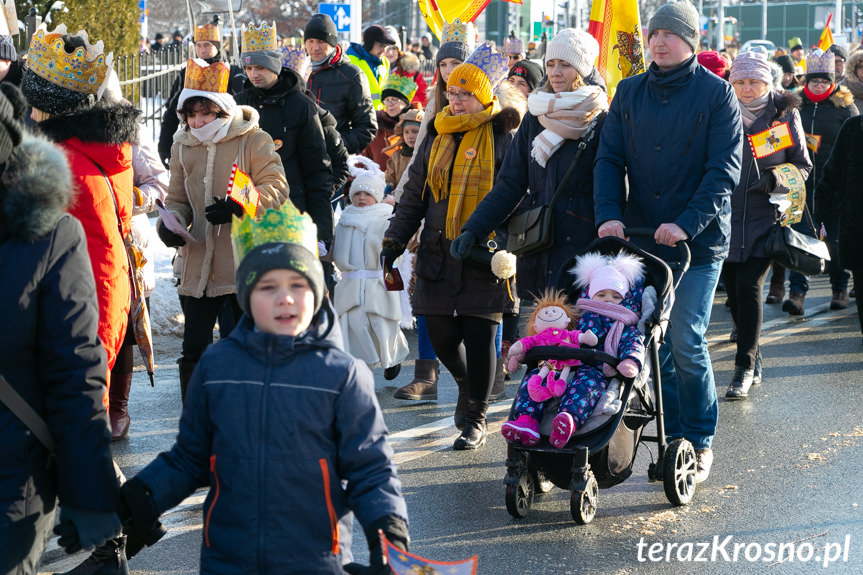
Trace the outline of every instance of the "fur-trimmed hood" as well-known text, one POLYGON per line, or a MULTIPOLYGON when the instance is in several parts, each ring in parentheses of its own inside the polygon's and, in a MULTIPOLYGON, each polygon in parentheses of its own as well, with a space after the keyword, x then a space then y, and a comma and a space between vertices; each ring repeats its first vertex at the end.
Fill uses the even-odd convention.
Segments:
POLYGON ((847 87, 840 85, 829 98, 837 108, 846 108, 854 104, 854 96, 850 90, 847 87))
MULTIPOLYGON (((235 110, 228 132, 221 141, 227 141, 243 135, 259 127, 259 113, 252 107, 243 105, 239 105, 235 110)), ((174 141, 182 145, 191 147, 204 145, 191 132, 187 127, 183 126, 174 136, 174 141)))
POLYGON ((12 236, 28 240, 33 240, 49 232, 66 210, 72 198, 71 172, 64 153, 46 139, 25 133, 22 141, 10 158, 0 179, 3 185, 0 189, 0 241, 12 236))
POLYGON ((75 138, 87 143, 97 143, 113 145, 120 145, 126 143, 137 144, 141 112, 131 104, 124 102, 107 102, 99 101, 92 109, 73 114, 54 116, 38 124, 38 131, 54 142, 61 142, 75 138))
POLYGON ((495 92, 501 106, 502 110, 494 120, 496 127, 500 127, 506 132, 514 130, 518 128, 527 110, 527 103, 525 98, 521 91, 508 82, 502 82, 495 92))
POLYGON ((409 52, 402 52, 397 62, 398 68, 403 71, 414 75, 418 70, 419 72, 420 64, 419 59, 413 54, 409 52))
POLYGON ((774 91, 774 105, 776 106, 777 114, 781 116, 784 116, 792 110, 799 108, 803 101, 797 92, 785 91, 774 91))
POLYGON ((857 78, 854 71, 863 61, 863 49, 858 49, 850 54, 845 67, 846 73, 842 85, 846 86, 857 100, 863 100, 863 82, 857 78))

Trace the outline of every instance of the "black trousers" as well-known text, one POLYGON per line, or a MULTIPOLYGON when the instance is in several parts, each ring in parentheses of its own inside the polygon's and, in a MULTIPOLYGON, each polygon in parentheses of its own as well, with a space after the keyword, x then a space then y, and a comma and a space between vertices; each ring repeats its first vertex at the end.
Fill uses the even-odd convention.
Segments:
POLYGON ((426 323, 431 343, 439 359, 455 378, 467 377, 469 398, 487 403, 494 379, 496 358, 495 338, 499 323, 489 319, 467 316, 426 315, 426 323))
MULTIPOLYGON (((227 300, 232 312, 233 326, 237 323, 242 314, 235 295, 230 294, 222 296, 197 298, 193 297, 184 297, 182 306, 185 317, 185 325, 182 349, 183 353, 181 361, 187 365, 192 366, 196 364, 212 340, 212 331, 227 300)), ((228 337, 226 333, 221 337, 228 337)))
POLYGON ((762 290, 771 263, 771 259, 751 257, 743 263, 724 262, 724 276, 731 313, 737 327, 738 338, 735 365, 747 369, 754 369, 755 357, 759 344, 760 332, 763 319, 762 290))

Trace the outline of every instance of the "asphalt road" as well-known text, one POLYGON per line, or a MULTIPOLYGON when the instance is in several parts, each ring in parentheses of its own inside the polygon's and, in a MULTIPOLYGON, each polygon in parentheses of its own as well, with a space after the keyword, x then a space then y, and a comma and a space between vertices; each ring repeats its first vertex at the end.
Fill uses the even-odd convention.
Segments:
MULTIPOLYGON (((443 373, 438 402, 409 403, 392 399, 392 392, 413 377, 409 365, 395 382, 385 382, 380 369, 376 371, 377 393, 389 426, 410 515, 413 552, 445 562, 478 554, 480 575, 502 574, 759 573, 863 573, 863 345, 854 307, 837 313, 826 310, 830 289, 825 277, 814 279, 804 319, 790 318, 775 306, 766 306, 763 335, 764 381, 744 402, 726 402, 723 395, 733 368, 734 345, 726 342, 731 322, 721 293, 716 298, 709 336, 720 403, 720 425, 714 444, 715 462, 710 479, 699 486, 690 506, 671 507, 660 483, 649 482, 645 473, 651 456, 647 448, 640 447, 632 476, 620 485, 600 492, 597 516, 587 527, 574 524, 569 511, 569 492, 557 489, 537 497, 527 518, 515 520, 506 512, 503 481, 506 444, 498 432, 509 408, 509 400, 491 405, 489 443, 477 452, 453 452, 450 447, 457 433, 451 422, 457 391, 451 376, 443 373), (793 560, 778 561, 776 554, 782 544, 786 556, 793 545, 793 560)), ((130 476, 173 442, 180 410, 177 369, 169 366, 157 370, 157 387, 150 388, 143 373, 136 373, 131 400, 132 432, 129 441, 116 444, 116 459, 130 476)), ((170 535, 129 563, 133 574, 171 575, 197 572, 204 491, 200 491, 163 517, 170 535)), ((46 573, 64 571, 84 559, 82 555, 66 557, 52 540, 42 570, 46 573)), ((357 528, 353 552, 362 559, 365 545, 357 528)), ((511 381, 506 391, 511 399, 518 385, 511 381)))

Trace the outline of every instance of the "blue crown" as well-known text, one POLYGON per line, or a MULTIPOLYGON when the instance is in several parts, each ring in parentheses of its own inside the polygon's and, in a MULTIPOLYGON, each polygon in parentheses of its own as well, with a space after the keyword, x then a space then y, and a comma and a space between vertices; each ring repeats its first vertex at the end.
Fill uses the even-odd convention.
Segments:
POLYGON ((488 78, 491 84, 494 91, 506 77, 508 70, 508 60, 506 56, 495 51, 491 42, 485 42, 477 47, 468 57, 465 63, 471 64, 482 70, 488 78))

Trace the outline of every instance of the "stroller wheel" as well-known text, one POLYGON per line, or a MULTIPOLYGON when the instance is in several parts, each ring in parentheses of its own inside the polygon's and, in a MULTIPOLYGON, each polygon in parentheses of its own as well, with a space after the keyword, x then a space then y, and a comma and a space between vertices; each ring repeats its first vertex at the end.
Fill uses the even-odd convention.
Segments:
POLYGON ((663 464, 663 482, 666 495, 669 501, 676 506, 687 505, 691 500, 695 492, 696 486, 695 476, 696 472, 696 457, 694 449, 686 439, 676 439, 667 445, 665 452, 663 464))
POLYGON ((518 519, 523 518, 527 515, 532 504, 535 492, 533 475, 529 472, 525 472, 520 475, 518 484, 510 484, 506 485, 506 495, 505 497, 507 510, 511 516, 518 519))
POLYGON ((534 468, 533 471, 533 476, 536 493, 549 493, 554 486, 553 482, 546 478, 544 472, 538 469, 534 468))
POLYGON ((571 514, 576 523, 583 525, 590 523, 593 519, 596 513, 598 506, 599 487, 595 477, 591 474, 584 491, 574 491, 571 496, 570 506, 571 514))

